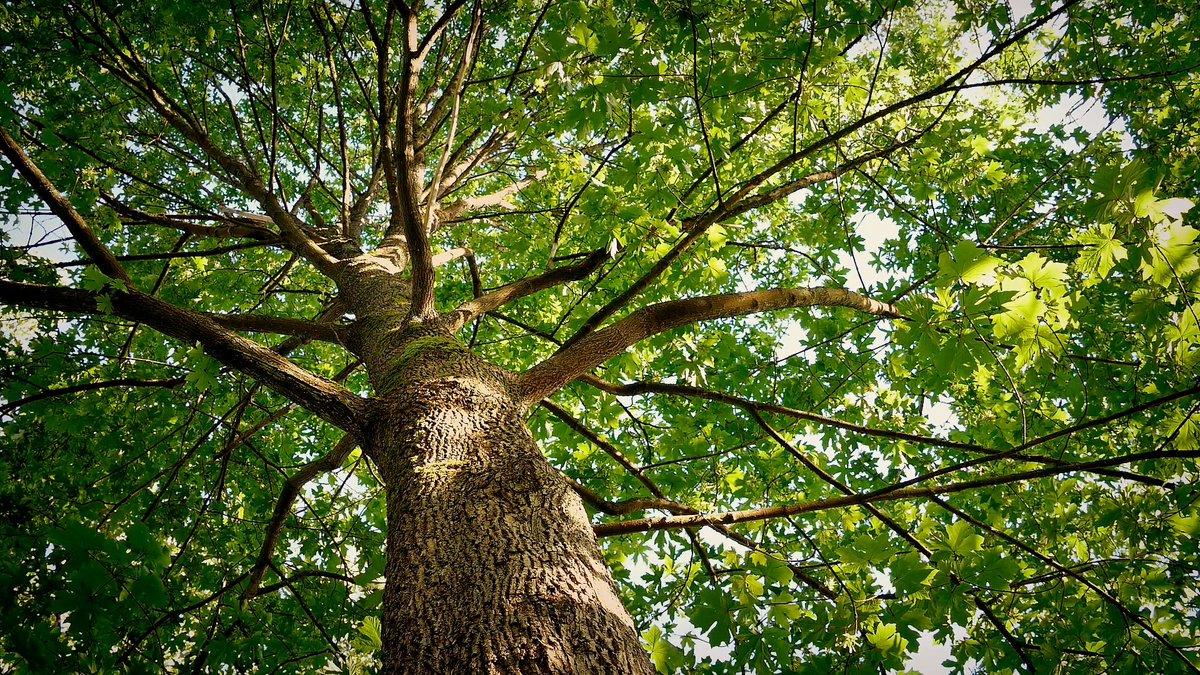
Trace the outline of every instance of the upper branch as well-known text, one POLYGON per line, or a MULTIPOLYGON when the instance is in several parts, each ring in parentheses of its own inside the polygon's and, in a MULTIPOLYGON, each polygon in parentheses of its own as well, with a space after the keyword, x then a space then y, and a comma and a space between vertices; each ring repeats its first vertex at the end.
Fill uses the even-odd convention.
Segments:
POLYGON ((22 176, 56 216, 61 219, 73 236, 89 257, 103 273, 110 277, 131 283, 131 278, 114 256, 100 240, 86 221, 26 154, 19 144, 2 128, 0 128, 0 149, 22 176))
POLYGON ((126 41, 120 44, 113 41, 97 20, 86 12, 81 12, 97 35, 84 37, 90 40, 99 38, 108 58, 99 61, 156 111, 163 120, 189 141, 199 147, 206 157, 222 169, 233 183, 250 197, 259 202, 280 230, 291 247, 326 275, 335 278, 340 269, 337 259, 320 247, 304 230, 303 224, 280 200, 253 168, 244 161, 226 152, 210 137, 202 123, 164 89, 155 79, 133 45, 126 41))
POLYGON ((607 249, 598 249, 587 256, 583 261, 576 264, 558 268, 539 275, 522 279, 462 304, 453 311, 454 318, 451 330, 456 330, 469 323, 476 318, 508 303, 569 281, 575 281, 585 278, 595 272, 609 257, 607 249))
POLYGON ((426 318, 434 314, 434 271, 429 234, 420 210, 421 178, 416 159, 414 139, 416 122, 415 105, 419 70, 417 24, 415 15, 404 17, 404 41, 405 49, 397 99, 389 101, 391 89, 387 68, 390 57, 386 39, 377 44, 379 66, 378 79, 381 113, 379 125, 381 156, 391 211, 390 222, 385 234, 385 239, 403 236, 412 271, 410 313, 413 318, 426 318))
POLYGON ((545 171, 539 171, 524 179, 518 181, 493 193, 471 197, 455 201, 440 207, 437 211, 437 219, 434 225, 442 224, 455 219, 469 212, 491 207, 501 207, 509 209, 517 208, 510 203, 508 198, 541 179, 545 176, 545 171))
POLYGON ((896 308, 844 289, 832 288, 806 288, 802 289, 775 289, 709 296, 658 303, 641 309, 605 329, 590 333, 524 373, 518 381, 522 399, 527 406, 535 403, 629 347, 647 338, 691 323, 791 308, 818 306, 835 306, 848 307, 865 313, 888 318, 903 318, 896 308))

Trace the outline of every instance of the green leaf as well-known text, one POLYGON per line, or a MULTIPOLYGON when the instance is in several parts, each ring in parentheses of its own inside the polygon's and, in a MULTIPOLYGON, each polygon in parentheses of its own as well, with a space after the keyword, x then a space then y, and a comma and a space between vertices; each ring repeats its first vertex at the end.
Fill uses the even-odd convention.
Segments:
POLYGON ((1151 237, 1143 253, 1141 267, 1144 278, 1161 287, 1174 290, 1187 277, 1200 270, 1200 260, 1197 255, 1200 247, 1196 242, 1199 231, 1178 221, 1172 221, 1155 226, 1151 233, 1151 237))
POLYGON ((946 528, 945 544, 948 550, 960 556, 979 550, 984 542, 983 537, 975 533, 970 524, 964 521, 958 521, 946 528))
POLYGON ((868 642, 881 652, 902 654, 907 651, 908 640, 900 636, 896 624, 886 623, 879 623, 867 635, 868 642))
POLYGON ((931 577, 935 574, 935 570, 926 564, 920 554, 916 552, 906 554, 895 557, 890 566, 890 579, 897 592, 905 594, 920 590, 927 585, 931 577))
POLYGON ((1075 266, 1084 276, 1083 286, 1087 288, 1098 284, 1106 278, 1115 265, 1129 257, 1126 248, 1117 240, 1115 227, 1110 224, 1101 224, 1078 236, 1076 241, 1085 246, 1076 260, 1075 266))
POLYGON ((130 593, 135 599, 151 607, 158 608, 166 606, 168 599, 165 588, 161 580, 157 574, 151 573, 140 576, 131 584, 130 593))
POLYGON ((974 583, 981 586, 994 589, 1007 589, 1010 583, 1020 578, 1020 566, 1013 559, 995 551, 988 550, 973 558, 965 575, 974 583))
POLYGON ((980 248, 976 243, 969 241, 960 241, 950 253, 943 253, 939 255, 939 271, 943 276, 959 279, 968 284, 989 285, 995 282, 994 271, 1003 262, 980 248))

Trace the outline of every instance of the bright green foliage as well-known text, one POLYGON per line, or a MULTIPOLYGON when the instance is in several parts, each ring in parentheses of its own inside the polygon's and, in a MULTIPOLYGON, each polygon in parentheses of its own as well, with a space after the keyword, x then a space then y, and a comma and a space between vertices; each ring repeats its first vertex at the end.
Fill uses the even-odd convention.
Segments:
MULTIPOLYGON (((1200 421, 1200 208, 1199 14, 1191 0, 1034 3, 1026 12, 1002 2, 633 0, 483 2, 488 24, 458 112, 458 142, 504 141, 442 203, 495 193, 530 177, 500 203, 447 222, 433 237, 436 250, 472 249, 483 288, 493 288, 605 249, 613 255, 598 274, 518 300, 459 334, 477 355, 519 373, 539 362, 680 244, 690 223, 747 190, 756 203, 717 222, 616 317, 652 302, 761 288, 841 286, 896 305, 905 318, 889 320, 828 307, 701 323, 642 341, 595 372, 609 383, 666 382, 674 392, 616 396, 579 381, 552 397, 591 434, 539 408, 529 425, 555 466, 611 503, 660 495, 698 513, 815 503, 808 511, 729 526, 741 543, 712 528, 634 533, 602 541, 624 599, 660 673, 899 672, 929 664, 929 638, 946 646, 951 672, 1195 672, 1200 665, 1200 421), (682 384, 819 415, 798 417, 761 407, 761 420, 724 400, 684 395, 682 384), (951 486, 963 489, 843 506, 843 495, 951 486), (894 225, 883 241, 865 223, 894 225)), ((98 292, 98 313, 67 318, 29 306, 4 309, 0 354, 0 671, 371 672, 378 652, 385 512, 377 476, 360 452, 305 487, 257 599, 239 599, 285 478, 335 445, 339 432, 191 345, 117 318, 110 300, 122 283, 83 263, 82 249, 43 244, 69 234, 8 166, 0 170, 0 278, 98 292), (103 381, 122 385, 42 395, 103 381)), ((378 140, 375 41, 388 1, 250 2, 0 2, 0 125, 19 141, 125 265, 137 287, 195 311, 315 318, 337 289, 273 238, 162 225, 164 216, 208 227, 234 224, 223 209, 264 211, 120 73, 133 54, 219 148, 249 164, 307 222, 337 223, 369 183, 378 140)), ((334 342, 307 342, 289 353, 295 363, 367 395, 371 388, 349 352, 334 342)), ((434 101, 450 80, 470 20, 469 4, 451 21, 418 95, 434 101)), ((458 261, 439 269, 437 305, 448 310, 473 296, 470 268, 458 261)), ((365 248, 378 245, 388 214, 383 192, 369 207, 365 248)), ((447 123, 428 138, 431 168, 447 143, 447 123)), ((425 8, 425 31, 449 2, 425 8)), ((273 348, 287 338, 247 334, 273 348)), ((636 518, 595 513, 596 523, 636 518)))

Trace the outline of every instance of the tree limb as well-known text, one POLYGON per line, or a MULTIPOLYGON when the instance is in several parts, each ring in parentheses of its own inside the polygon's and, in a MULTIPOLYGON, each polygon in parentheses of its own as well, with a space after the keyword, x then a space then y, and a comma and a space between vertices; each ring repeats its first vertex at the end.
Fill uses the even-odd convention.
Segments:
POLYGON ((584 260, 576 264, 557 268, 539 275, 519 280, 460 305, 453 312, 452 330, 457 330, 478 317, 516 300, 570 281, 575 281, 585 278, 595 272, 609 257, 606 249, 599 249, 587 255, 584 260))
MULTIPOLYGON (((851 423, 838 419, 773 403, 756 401, 726 393, 693 386, 672 383, 640 381, 624 384, 615 384, 589 374, 578 379, 607 393, 619 396, 635 396, 647 394, 675 395, 719 402, 741 408, 757 418, 760 413, 770 413, 832 427, 867 436, 906 441, 923 445, 959 450, 986 455, 1004 454, 1008 458, 1054 466, 1065 466, 1071 463, 1057 458, 1023 453, 1014 454, 976 444, 920 435, 892 429, 884 429, 851 423)), ((1122 470, 1106 469, 1095 469, 1095 474, 1161 487, 1167 484, 1163 480, 1122 470)))
POLYGON ((329 453, 308 463, 288 477, 278 499, 256 562, 249 574, 249 581, 242 594, 243 601, 248 600, 258 595, 263 577, 270 566, 274 549, 294 504, 304 486, 319 475, 337 469, 358 445, 358 441, 351 435, 347 433, 329 453))
POLYGON ((469 212, 481 209, 494 207, 515 208, 508 202, 508 198, 541 179, 546 175, 546 171, 539 171, 534 174, 493 193, 458 200, 445 205, 438 210, 438 222, 442 223, 453 220, 469 212))
POLYGON ((21 147, 4 129, 0 127, 0 149, 16 169, 56 216, 61 219, 73 236, 89 257, 105 275, 131 284, 132 280, 111 252, 100 240, 87 222, 75 209, 68 199, 60 193, 34 162, 29 158, 21 147))
POLYGON ((889 318, 904 318, 895 307, 865 297, 844 289, 832 288, 805 288, 801 289, 774 289, 703 297, 659 303, 638 310, 607 328, 589 334, 522 374, 518 381, 522 399, 527 406, 535 403, 635 344, 647 338, 691 323, 791 308, 819 306, 832 307, 836 306, 847 307, 869 314, 889 318))
POLYGON ((875 491, 781 506, 682 516, 672 516, 649 518, 597 525, 592 528, 598 537, 710 525, 724 525, 765 520, 871 503, 913 499, 926 499, 941 495, 1021 482, 1064 474, 1118 466, 1143 461, 1159 459, 1200 457, 1200 451, 1178 451, 1156 450, 1071 464, 1063 467, 1049 467, 1010 474, 1005 474, 937 486, 900 488, 890 487, 875 491))
POLYGON ((172 388, 184 382, 184 378, 152 379, 118 378, 116 379, 47 389, 23 398, 0 405, 0 415, 6 414, 23 406, 37 401, 59 396, 116 387, 149 387, 172 388))
MULTIPOLYGON (((586 439, 600 448, 640 482, 656 498, 652 500, 634 500, 617 504, 608 502, 583 486, 599 502, 590 502, 594 505, 603 504, 618 510, 628 507, 631 512, 640 508, 657 508, 676 513, 699 514, 697 509, 669 500, 663 491, 611 443, 600 437, 564 409, 547 400, 539 404, 586 439)), ((773 556, 783 561, 793 572, 796 578, 829 600, 837 600, 837 593, 803 569, 778 556, 773 556)), ((763 546, 756 541, 722 525, 707 525, 713 530, 748 549, 756 551, 762 550, 763 546)), ((588 496, 580 494, 583 499, 588 500, 588 496)))
POLYGON ((342 326, 332 323, 285 317, 277 317, 249 314, 213 314, 203 314, 221 326, 232 330, 263 333, 270 333, 302 337, 339 344, 343 342, 342 326))
POLYGON ((190 344, 200 342, 207 354, 223 364, 249 375, 273 390, 304 407, 328 422, 352 434, 358 434, 363 404, 361 399, 334 382, 317 376, 267 348, 232 332, 208 316, 184 309, 136 291, 112 291, 102 294, 75 289, 21 283, 0 279, 0 304, 70 313, 102 314, 106 312, 147 325, 164 334, 190 344))

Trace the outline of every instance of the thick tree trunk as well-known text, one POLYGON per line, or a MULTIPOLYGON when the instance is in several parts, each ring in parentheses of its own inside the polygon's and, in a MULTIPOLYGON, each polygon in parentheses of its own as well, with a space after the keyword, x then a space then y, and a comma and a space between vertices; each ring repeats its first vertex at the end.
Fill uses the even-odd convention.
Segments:
POLYGON ((580 500, 540 453, 514 400, 510 374, 471 356, 447 334, 410 328, 390 332, 389 345, 376 341, 365 349, 377 394, 366 447, 386 482, 388 517, 388 556, 383 620, 384 672, 391 674, 648 674, 654 672, 629 615, 618 597, 580 500))

